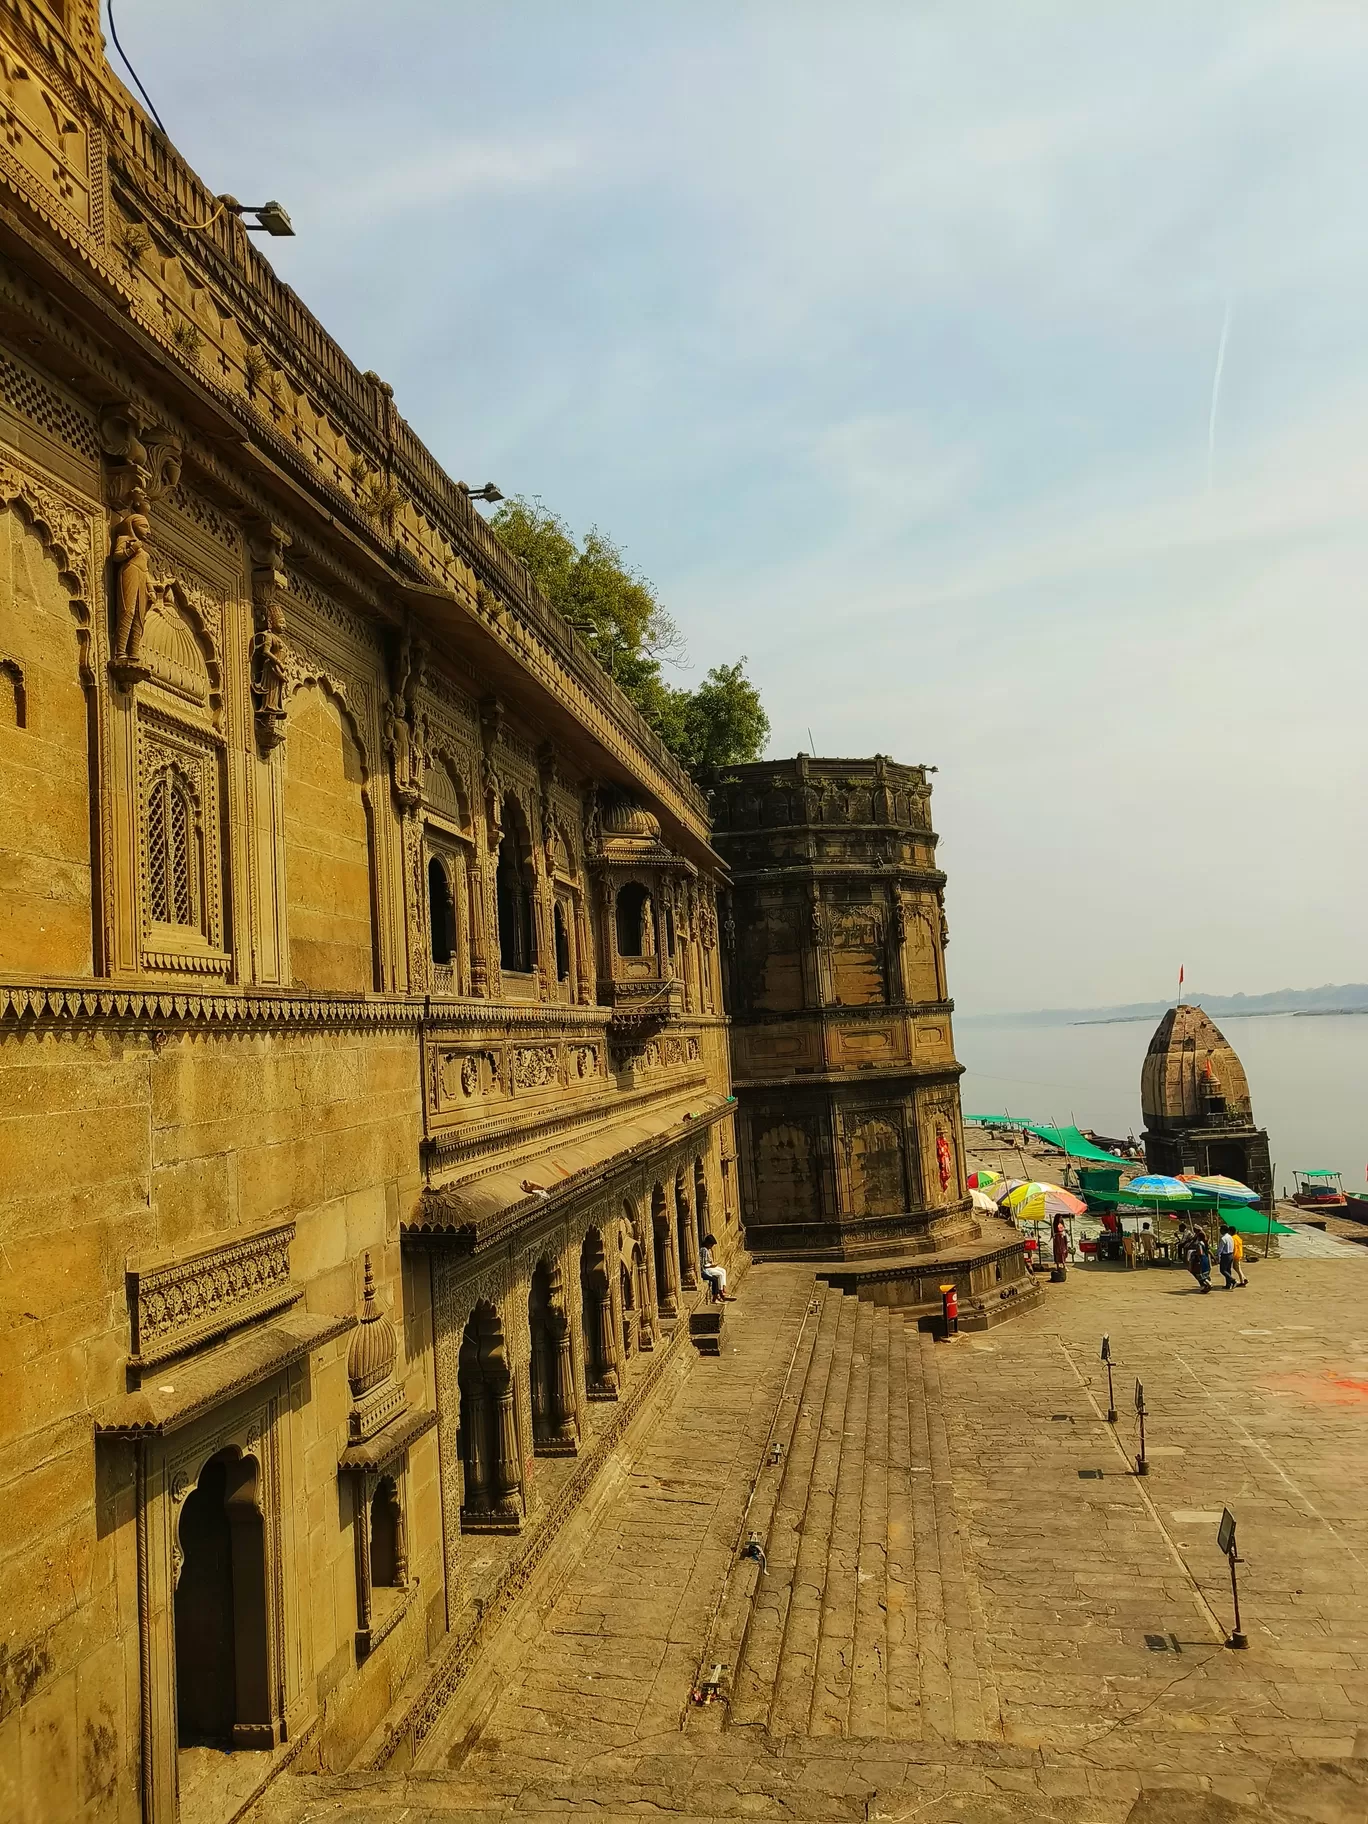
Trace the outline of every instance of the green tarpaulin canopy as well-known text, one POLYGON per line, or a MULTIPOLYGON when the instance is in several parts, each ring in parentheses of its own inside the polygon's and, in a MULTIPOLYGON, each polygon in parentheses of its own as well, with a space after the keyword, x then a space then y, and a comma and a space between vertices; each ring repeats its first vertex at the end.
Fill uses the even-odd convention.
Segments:
POLYGON ((1064 1151, 1068 1157, 1118 1164, 1117 1156, 1098 1147, 1084 1136, 1076 1126, 1058 1126, 1037 1124, 1006 1115, 971 1115, 963 1117, 969 1122, 981 1125, 1003 1126, 1031 1133, 1064 1151))

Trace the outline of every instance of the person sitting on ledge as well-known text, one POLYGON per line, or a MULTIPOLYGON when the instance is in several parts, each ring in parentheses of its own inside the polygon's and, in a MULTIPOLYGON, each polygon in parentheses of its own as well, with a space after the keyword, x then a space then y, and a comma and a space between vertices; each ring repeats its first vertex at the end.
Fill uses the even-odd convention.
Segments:
POLYGON ((708 1285, 712 1299, 734 1303, 734 1296, 726 1293, 726 1269, 716 1262, 713 1251, 717 1245, 715 1236, 710 1232, 703 1237, 701 1259, 701 1273, 708 1285))

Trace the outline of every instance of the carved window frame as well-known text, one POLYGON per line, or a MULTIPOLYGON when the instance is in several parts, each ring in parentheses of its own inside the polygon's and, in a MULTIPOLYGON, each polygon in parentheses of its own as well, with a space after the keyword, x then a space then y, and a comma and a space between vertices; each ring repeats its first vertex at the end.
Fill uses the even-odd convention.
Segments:
POLYGON ((141 966, 146 970, 226 976, 231 962, 226 946, 221 819, 221 746, 215 732, 183 723, 144 702, 139 705, 137 725, 138 760, 137 861, 139 887, 138 922, 141 966), (163 824, 169 855, 171 811, 178 800, 186 816, 192 918, 188 923, 158 917, 158 887, 153 865, 154 809, 159 800, 164 807, 163 824))

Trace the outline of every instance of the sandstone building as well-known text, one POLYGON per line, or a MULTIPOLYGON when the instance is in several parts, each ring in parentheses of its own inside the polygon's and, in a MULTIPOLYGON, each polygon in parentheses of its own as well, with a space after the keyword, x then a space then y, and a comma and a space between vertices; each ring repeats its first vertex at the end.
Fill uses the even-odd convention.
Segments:
POLYGON ((759 1256, 851 1262, 841 1281, 909 1306, 939 1302, 938 1285, 952 1280, 985 1317, 1020 1307, 1003 1302, 1027 1291, 1022 1245, 1012 1225, 974 1219, 965 1182, 964 1146, 946 970, 945 875, 937 868, 927 769, 886 759, 814 759, 800 753, 795 759, 728 768, 712 794, 716 841, 735 882, 724 912, 723 952, 739 1113, 739 1164, 748 1246, 759 1256))
POLYGON ((210 193, 132 101, 103 58, 96 0, 2 0, 0 21, 0 1157, 4 1314, 0 1324, 0 1815, 27 1822, 229 1816, 285 1758, 341 1767, 396 1703, 418 1736, 487 1613, 496 1610, 686 1333, 704 1230, 731 1255, 739 1225, 715 900, 719 869, 701 796, 399 416, 388 385, 357 370, 251 244, 236 206, 210 193))
POLYGON ((1273 1183, 1267 1131, 1255 1127, 1248 1081, 1238 1055, 1211 1019, 1198 1007, 1182 1003, 1164 1014, 1149 1044, 1142 1069, 1141 1094, 1147 1171, 1175 1176, 1183 1172, 1230 1176, 1259 1191, 1263 1208, 1272 1208, 1273 1183))

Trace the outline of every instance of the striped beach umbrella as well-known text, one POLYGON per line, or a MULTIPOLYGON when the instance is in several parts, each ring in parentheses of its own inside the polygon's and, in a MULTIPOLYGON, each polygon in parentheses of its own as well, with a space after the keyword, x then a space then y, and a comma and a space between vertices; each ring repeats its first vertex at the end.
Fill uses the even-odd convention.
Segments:
POLYGON ((1184 1173, 1180 1175, 1182 1180, 1191 1190, 1205 1193, 1217 1198, 1218 1202, 1229 1202, 1241 1204, 1253 1204, 1259 1202, 1259 1193, 1233 1178, 1220 1174, 1201 1175, 1184 1173))
POLYGON ((1002 1181, 1002 1174, 990 1169, 981 1169, 968 1177, 967 1182, 968 1189, 986 1191, 1002 1181))
POLYGON ((1083 1215, 1087 1207, 1085 1202, 1059 1186, 1039 1181, 1024 1181, 1017 1184, 998 1200, 998 1207, 1009 1211, 1013 1216, 1029 1220, 1053 1219, 1056 1215, 1075 1216, 1083 1215))

